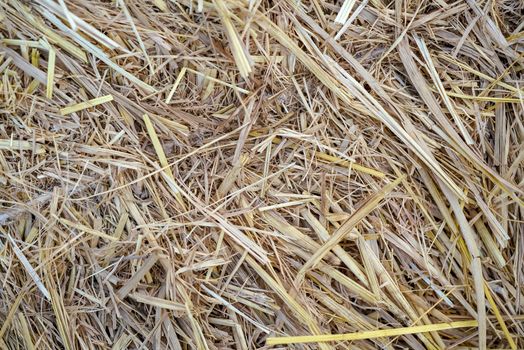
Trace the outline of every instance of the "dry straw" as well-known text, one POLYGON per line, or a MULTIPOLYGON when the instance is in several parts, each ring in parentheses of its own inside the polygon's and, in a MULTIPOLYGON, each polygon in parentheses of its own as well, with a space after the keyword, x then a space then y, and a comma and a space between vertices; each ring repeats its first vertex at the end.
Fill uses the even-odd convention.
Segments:
POLYGON ((148 1, 0 0, 0 349, 287 349, 524 349, 524 198, 524 30, 522 1, 286 0, 154 0, 148 1))

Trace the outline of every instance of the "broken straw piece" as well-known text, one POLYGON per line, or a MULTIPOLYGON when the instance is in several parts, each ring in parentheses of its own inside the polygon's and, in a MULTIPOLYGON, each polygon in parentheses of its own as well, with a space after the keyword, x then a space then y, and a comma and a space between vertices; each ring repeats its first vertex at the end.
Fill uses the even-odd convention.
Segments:
POLYGON ((112 101, 114 99, 112 95, 105 95, 107 96, 102 96, 94 99, 76 104, 60 109, 60 114, 63 116, 83 110, 92 107, 105 103, 112 101))

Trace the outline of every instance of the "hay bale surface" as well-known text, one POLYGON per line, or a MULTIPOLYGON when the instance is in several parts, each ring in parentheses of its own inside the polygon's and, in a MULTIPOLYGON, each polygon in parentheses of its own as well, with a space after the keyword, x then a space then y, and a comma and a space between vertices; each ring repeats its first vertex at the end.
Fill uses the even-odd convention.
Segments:
POLYGON ((0 12, 0 348, 5 349, 379 349, 524 349, 523 241, 524 107, 524 3, 520 1, 254 0, 89 0, 2 0, 0 12))

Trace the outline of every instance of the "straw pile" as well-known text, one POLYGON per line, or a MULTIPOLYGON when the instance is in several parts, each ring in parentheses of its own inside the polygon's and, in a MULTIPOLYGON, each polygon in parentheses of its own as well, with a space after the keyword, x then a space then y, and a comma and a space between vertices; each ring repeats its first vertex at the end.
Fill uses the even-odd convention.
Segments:
POLYGON ((523 1, 399 1, 133 0, 100 1, 2 0, 0 8, 0 348, 7 349, 251 349, 276 347, 299 349, 524 349, 523 239, 524 83, 523 1))

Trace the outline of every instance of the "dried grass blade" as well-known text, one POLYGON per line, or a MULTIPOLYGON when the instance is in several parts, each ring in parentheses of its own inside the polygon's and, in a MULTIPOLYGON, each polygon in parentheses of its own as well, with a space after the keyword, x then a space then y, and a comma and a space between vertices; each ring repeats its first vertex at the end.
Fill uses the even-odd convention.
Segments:
POLYGON ((60 114, 63 116, 83 110, 89 108, 94 107, 101 104, 109 102, 114 100, 113 96, 111 95, 106 95, 104 96, 98 97, 87 101, 76 104, 60 109, 60 114))
POLYGON ((146 304, 155 307, 168 310, 177 311, 185 311, 185 305, 168 300, 139 293, 131 293, 127 295, 132 299, 140 303, 146 304))
POLYGON ((144 262, 138 271, 135 272, 131 278, 127 280, 125 284, 120 288, 116 294, 120 300, 123 300, 138 284, 151 269, 156 263, 159 259, 159 256, 156 254, 151 254, 144 262))
POLYGON ((266 343, 268 345, 296 344, 328 342, 339 341, 349 341, 394 336, 440 331, 444 330, 460 328, 468 328, 475 327, 478 325, 476 320, 471 320, 467 321, 460 321, 445 323, 418 326, 395 328, 391 329, 367 331, 355 333, 345 334, 322 335, 312 336, 280 337, 273 337, 267 338, 266 343))
POLYGON ((24 151, 32 151, 36 154, 42 154, 46 152, 46 151, 43 145, 35 143, 28 141, 12 140, 0 139, 0 150, 24 151))
MULTIPOLYGON (((159 139, 151 120, 147 114, 144 114, 143 117, 144 122, 154 148, 156 152, 163 170, 162 171, 165 175, 171 179, 173 184, 176 184, 174 176, 171 170, 171 168, 164 151, 163 147, 159 139)), ((174 191, 175 197, 177 201, 185 211, 186 207, 177 184, 175 187, 171 186, 172 190, 174 191)))
POLYGON ((198 75, 204 78, 204 79, 209 80, 214 82, 231 88, 243 94, 249 94, 250 92, 251 91, 241 88, 240 88, 233 84, 225 82, 219 79, 210 76, 198 71, 194 70, 190 68, 186 68, 186 70, 190 72, 198 75))
POLYGON ((94 236, 106 239, 113 242, 118 240, 119 239, 115 237, 102 232, 91 228, 87 226, 83 225, 79 223, 75 223, 69 220, 60 217, 59 221, 63 224, 69 227, 79 230, 79 231, 88 233, 94 236))
POLYGON ((56 54, 55 50, 51 47, 49 45, 48 52, 48 65, 47 70, 46 91, 46 98, 51 99, 53 95, 54 77, 55 72, 56 54))
POLYGON ((252 71, 251 67, 252 63, 247 50, 242 43, 240 38, 232 23, 228 8, 227 7, 223 0, 214 0, 215 5, 218 12, 224 25, 234 59, 237 66, 239 70, 241 76, 246 79, 252 71))
POLYGON ((171 100, 178 86, 184 77, 187 69, 187 67, 183 67, 179 73, 167 97, 165 102, 166 104, 170 103, 171 100))
POLYGON ((468 145, 475 144, 471 136, 465 127, 460 117, 457 113, 453 105, 446 92, 435 67, 432 60, 431 55, 423 39, 415 37, 417 43, 420 51, 429 69, 430 74, 434 84, 436 85, 438 92, 456 124, 459 129, 460 130, 465 141, 468 145))
POLYGON ((31 331, 27 322, 26 318, 23 313, 20 312, 18 315, 18 321, 22 329, 21 328, 22 337, 24 341, 26 348, 26 350, 35 350, 35 346, 32 340, 31 333, 31 331))
POLYGON ((46 288, 38 274, 32 266, 21 250, 20 250, 15 241, 9 234, 8 238, 11 244, 13 251, 20 261, 24 267, 24 268, 36 285, 43 295, 47 300, 51 300, 50 294, 47 288, 46 288))
POLYGON ((488 301, 503 332, 512 350, 516 350, 518 349, 517 345, 514 340, 513 337, 509 331, 497 305, 491 293, 492 293, 487 282, 485 282, 484 286, 486 298, 488 301))
POLYGON ((344 24, 347 20, 350 14, 350 13, 356 2, 356 0, 345 0, 342 5, 335 19, 335 23, 344 24))

